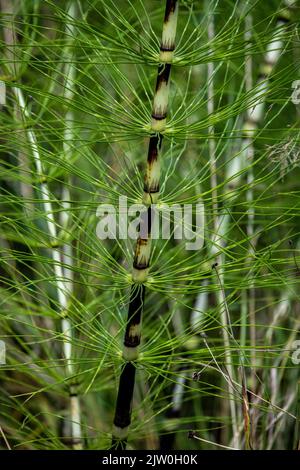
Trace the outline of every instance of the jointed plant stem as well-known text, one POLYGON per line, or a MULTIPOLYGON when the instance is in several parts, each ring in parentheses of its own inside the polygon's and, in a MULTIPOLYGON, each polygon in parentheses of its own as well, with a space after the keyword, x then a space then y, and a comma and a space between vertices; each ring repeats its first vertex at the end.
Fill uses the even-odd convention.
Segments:
POLYGON ((138 348, 141 336, 141 326, 145 294, 145 282, 147 278, 151 252, 151 230, 152 210, 151 205, 156 203, 159 195, 160 170, 159 153, 161 149, 163 134, 166 124, 171 66, 174 54, 178 12, 178 0, 166 0, 166 5, 160 52, 158 72, 152 110, 151 131, 147 160, 147 166, 144 183, 144 203, 149 208, 141 215, 140 230, 140 235, 137 241, 133 263, 132 284, 124 342, 123 357, 125 364, 121 371, 112 436, 112 448, 117 449, 126 448, 127 437, 131 420, 131 411, 136 369, 134 362, 138 357, 138 348))
MULTIPOLYGON (((66 317, 62 321, 62 329, 65 337, 64 344, 64 355, 67 361, 67 374, 71 380, 69 388, 70 398, 70 411, 71 437, 72 447, 77 450, 82 449, 81 414, 80 405, 80 400, 78 394, 78 387, 73 377, 75 373, 73 362, 74 361, 72 344, 74 334, 72 330, 72 321, 66 317)), ((72 47, 75 34, 75 28, 73 23, 76 17, 76 8, 75 1, 71 0, 69 4, 67 12, 68 18, 72 22, 66 24, 66 32, 67 44, 65 52, 65 58, 66 64, 65 69, 64 96, 68 103, 74 98, 75 77, 76 71, 72 47)), ((65 243, 62 248, 62 254, 64 266, 65 290, 69 300, 73 292, 73 274, 72 267, 73 263, 72 250, 72 245, 69 243, 65 243)), ((64 157, 67 161, 72 155, 72 141, 74 137, 73 123, 74 119, 72 110, 68 110, 65 117, 64 141, 63 142, 64 157)), ((70 220, 70 196, 69 183, 63 186, 62 196, 64 209, 61 214, 61 224, 64 229, 68 229, 68 225, 70 220)))

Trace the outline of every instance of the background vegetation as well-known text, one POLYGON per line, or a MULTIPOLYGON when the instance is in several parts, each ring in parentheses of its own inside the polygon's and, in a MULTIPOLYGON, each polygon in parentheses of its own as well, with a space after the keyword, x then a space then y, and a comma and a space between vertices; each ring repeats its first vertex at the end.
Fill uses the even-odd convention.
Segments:
MULTIPOLYGON (((154 240, 145 297, 140 354, 135 363, 137 370, 128 449, 218 449, 222 448, 295 449, 299 444, 299 364, 292 360, 300 328, 299 305, 299 181, 300 175, 299 106, 292 101, 293 82, 300 78, 299 7, 276 0, 223 1, 181 0, 170 88, 169 108, 161 158, 162 171, 159 204, 203 202, 205 209, 205 242, 202 250, 185 251, 185 241, 154 240), (264 102, 259 120, 251 122, 248 111, 264 102)), ((141 202, 165 2, 156 0, 86 0, 62 1, 1 0, 0 125, 1 179, 0 218, 0 338, 6 344, 6 364, 0 365, 0 447, 18 449, 61 449, 70 448, 103 449, 109 448, 120 371, 123 365, 122 348, 130 292, 134 241, 97 239, 97 206, 103 202, 118 205, 119 196, 127 196, 130 203, 141 202)))

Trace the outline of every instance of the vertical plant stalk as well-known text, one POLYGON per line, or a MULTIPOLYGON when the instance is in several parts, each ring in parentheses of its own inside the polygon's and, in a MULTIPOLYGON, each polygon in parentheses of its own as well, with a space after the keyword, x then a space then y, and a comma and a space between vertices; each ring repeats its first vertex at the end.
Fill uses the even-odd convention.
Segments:
MULTIPOLYGON (((254 427, 251 420, 249 405, 246 389, 245 352, 247 337, 247 318, 249 318, 250 325, 249 329, 250 333, 250 353, 251 357, 250 361, 252 365, 251 370, 251 387, 255 391, 256 372, 255 368, 256 360, 256 331, 255 308, 255 292, 254 281, 250 281, 249 289, 242 292, 241 320, 240 335, 240 353, 242 392, 242 411, 244 422, 244 426, 245 448, 248 450, 252 448, 252 442, 255 442, 254 427)), ((254 231, 255 209, 253 205, 253 191, 254 175, 253 170, 254 148, 254 140, 245 138, 242 142, 242 146, 245 155, 243 157, 248 168, 247 175, 247 188, 246 199, 248 204, 247 221, 247 228, 246 228, 249 246, 247 261, 251 270, 251 262, 255 249, 254 231)), ((250 93, 253 87, 253 62, 252 57, 249 51, 251 47, 253 19, 251 14, 246 14, 245 21, 245 29, 244 38, 246 43, 245 58, 245 87, 246 93, 250 93)), ((252 417, 254 410, 252 408, 252 417)))
MULTIPOLYGON (((64 154, 64 158, 68 159, 72 153, 72 142, 74 135, 73 124, 74 118, 73 113, 68 104, 74 98, 74 90, 76 70, 74 62, 73 51, 73 43, 75 35, 75 30, 74 21, 76 17, 76 6, 74 1, 70 1, 67 9, 66 32, 66 40, 67 44, 65 50, 65 69, 64 96, 68 110, 65 117, 65 124, 63 146, 64 154)), ((69 386, 70 402, 70 410, 71 440, 73 449, 78 450, 82 449, 81 415, 77 384, 73 382, 69 386)), ((75 374, 73 362, 73 351, 72 344, 74 334, 72 330, 72 321, 66 316, 62 321, 62 329, 65 339, 63 347, 67 365, 66 372, 71 381, 75 374)), ((65 291, 69 301, 73 291, 73 273, 72 268, 73 262, 72 251, 72 247, 70 243, 65 243, 62 248, 62 255, 64 266, 65 291)), ((62 204, 64 209, 61 213, 60 223, 63 229, 67 229, 70 219, 70 196, 69 183, 63 186, 62 197, 62 204)))
POLYGON ((152 109, 151 126, 151 133, 149 141, 146 170, 144 182, 144 191, 143 202, 149 208, 141 215, 140 228, 140 234, 136 244, 132 274, 132 285, 128 310, 128 315, 124 339, 123 356, 125 363, 122 369, 120 378, 112 434, 112 449, 126 449, 127 438, 131 421, 131 411, 135 380, 136 367, 133 362, 138 358, 138 348, 141 337, 141 326, 145 295, 145 282, 148 274, 151 251, 151 233, 152 211, 151 205, 158 201, 160 186, 160 164, 159 159, 166 122, 169 97, 170 74, 175 46, 178 12, 178 0, 166 0, 166 5, 160 50, 158 71, 152 109))
MULTIPOLYGON (((246 163, 249 167, 247 174, 247 183, 248 189, 246 195, 247 202, 249 206, 247 216, 247 235, 250 245, 248 258, 250 264, 253 253, 254 221, 255 217, 255 209, 253 205, 253 187, 254 177, 253 170, 254 148, 253 136, 243 139, 242 146, 245 152, 245 159, 246 163)), ((250 325, 249 329, 250 335, 250 341, 251 371, 251 386, 254 391, 256 388, 256 370, 255 366, 256 362, 256 325, 255 302, 255 290, 253 280, 249 287, 248 296, 245 292, 246 311, 248 309, 248 313, 250 325)), ((253 87, 253 67, 252 58, 248 51, 251 46, 252 32, 253 23, 251 14, 247 14, 245 20, 245 34, 246 46, 245 69, 245 88, 247 93, 250 93, 253 87)), ((249 123, 249 117, 247 115, 244 130, 248 127, 251 131, 251 123, 249 123)), ((243 324, 241 328, 245 328, 243 324)))

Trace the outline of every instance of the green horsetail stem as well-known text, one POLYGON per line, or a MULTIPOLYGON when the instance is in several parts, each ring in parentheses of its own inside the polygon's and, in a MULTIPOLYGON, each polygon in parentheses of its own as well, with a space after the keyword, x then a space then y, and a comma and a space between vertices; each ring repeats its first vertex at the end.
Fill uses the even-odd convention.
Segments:
MULTIPOLYGON (((135 380, 135 366, 132 361, 138 359, 138 348, 141 337, 141 326, 145 295, 145 287, 143 283, 147 280, 151 251, 151 231, 152 209, 150 207, 141 215, 140 228, 140 235, 137 241, 134 256, 132 276, 132 285, 128 310, 128 315, 124 341, 123 358, 125 362, 120 378, 112 434, 112 449, 126 449, 128 432, 131 421, 131 411, 135 380)), ((169 89, 171 65, 175 48, 175 39, 177 26, 178 0, 166 0, 166 4, 161 43, 157 78, 153 102, 151 122, 151 132, 148 151, 146 172, 144 182, 144 192, 143 203, 148 206, 157 202, 159 194, 160 172, 159 154, 161 149, 163 137, 162 133, 165 129, 169 96, 169 89)))

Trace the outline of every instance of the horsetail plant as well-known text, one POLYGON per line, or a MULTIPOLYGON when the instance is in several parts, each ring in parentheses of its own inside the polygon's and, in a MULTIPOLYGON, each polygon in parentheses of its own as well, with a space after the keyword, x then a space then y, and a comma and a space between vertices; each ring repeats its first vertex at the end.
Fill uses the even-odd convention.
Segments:
MULTIPOLYGON (((58 314, 61 320, 61 328, 63 336, 63 355, 66 365, 65 369, 67 378, 73 380, 74 372, 72 346, 72 324, 68 316, 68 305, 71 292, 70 287, 70 280, 68 277, 72 271, 66 268, 71 261, 70 245, 63 245, 63 255, 58 248, 58 239, 57 224, 54 213, 52 202, 53 197, 48 186, 47 176, 45 172, 39 150, 39 145, 33 128, 26 123, 31 119, 30 113, 27 108, 25 99, 21 88, 14 86, 12 88, 19 112, 23 121, 26 135, 31 150, 37 176, 39 180, 39 190, 41 195, 43 208, 46 216, 46 224, 51 246, 50 250, 53 261, 53 265, 59 310, 58 314), (62 256, 64 259, 64 268, 62 262, 62 256)), ((70 413, 71 435, 72 448, 80 450, 82 448, 80 418, 80 405, 76 386, 71 384, 69 392, 70 396, 70 413)), ((14 30, 14 13, 11 4, 3 0, 2 3, 2 12, 9 17, 10 26, 4 29, 4 34, 8 51, 12 66, 10 73, 16 76, 17 70, 14 64, 16 63, 13 51, 16 46, 16 36, 14 30)), ((74 85, 74 68, 71 61, 67 71, 65 87, 68 91, 68 98, 72 99, 72 89, 74 85)), ((68 142, 72 137, 70 127, 72 120, 71 112, 69 113, 66 125, 64 147, 67 155, 70 150, 68 142)), ((74 21, 75 9, 75 2, 70 2, 68 12, 69 17, 74 21)), ((68 223, 68 208, 65 204, 62 216, 63 225, 68 223)), ((64 198, 69 199, 69 191, 64 189, 64 198)), ((67 33, 68 35, 70 26, 67 24, 67 33)), ((75 31, 71 29, 71 35, 75 31)))
MULTIPOLYGON (((73 338, 74 335, 72 323, 67 312, 62 321, 62 330, 65 337, 64 348, 64 353, 67 363, 67 372, 71 383, 69 387, 70 399, 70 411, 71 439, 72 447, 77 450, 82 449, 81 417, 80 402, 78 394, 78 386, 74 380, 76 373, 74 367, 73 338)), ((66 67, 65 74, 64 92, 67 102, 73 99, 74 95, 75 77, 76 72, 75 67, 72 41, 76 32, 74 22, 76 19, 76 4, 73 0, 68 4, 67 17, 70 23, 66 22, 66 40, 67 44, 65 54, 66 67)), ((72 268, 73 260, 72 247, 70 243, 64 243, 62 250, 62 257, 64 266, 65 290, 68 296, 68 303, 73 293, 73 272, 72 268)), ((72 152, 72 141, 74 137, 74 119, 73 112, 69 110, 66 112, 63 148, 66 159, 70 159, 72 152)), ((63 205, 63 210, 61 213, 61 226, 66 230, 70 222, 70 213, 71 209, 69 201, 71 197, 69 187, 70 183, 68 180, 63 189, 62 193, 63 205)))
POLYGON ((40 2, 0 0, 0 159, 0 449, 169 449, 291 449, 299 445, 297 396, 299 315, 299 173, 300 155, 299 112, 299 2, 273 0, 238 2, 203 1, 105 0, 68 0, 40 2), (199 201, 203 217, 198 219, 199 201))
POLYGON ((178 0, 167 0, 166 5, 160 50, 158 72, 153 102, 151 128, 144 185, 144 203, 150 207, 142 215, 140 226, 140 235, 137 241, 133 263, 132 284, 124 342, 123 356, 125 363, 120 378, 112 436, 112 447, 116 449, 125 448, 131 420, 131 411, 135 379, 136 368, 134 361, 138 359, 138 348, 141 338, 141 326, 145 292, 145 282, 147 278, 151 252, 151 234, 152 204, 156 203, 159 197, 160 169, 159 155, 161 148, 166 122, 169 92, 171 66, 174 54, 178 12, 178 0))

